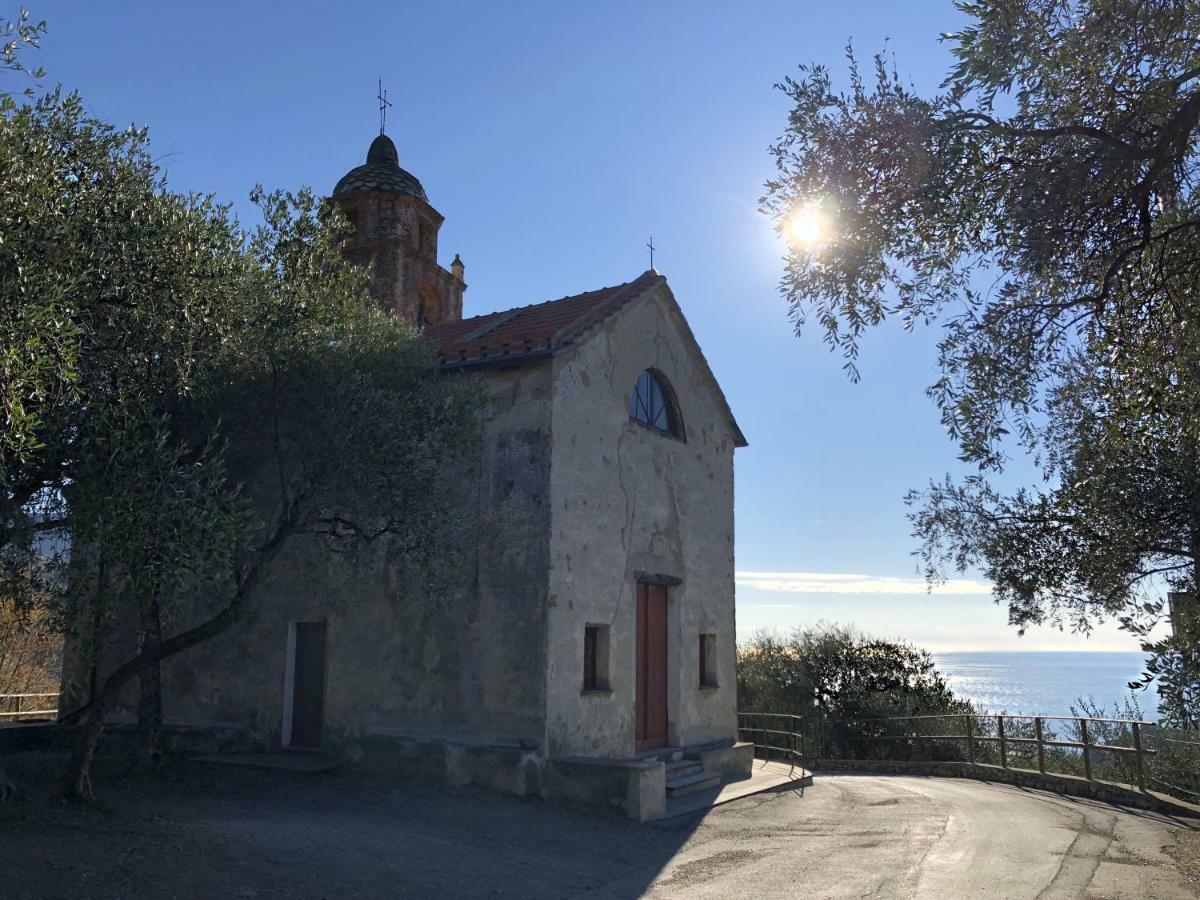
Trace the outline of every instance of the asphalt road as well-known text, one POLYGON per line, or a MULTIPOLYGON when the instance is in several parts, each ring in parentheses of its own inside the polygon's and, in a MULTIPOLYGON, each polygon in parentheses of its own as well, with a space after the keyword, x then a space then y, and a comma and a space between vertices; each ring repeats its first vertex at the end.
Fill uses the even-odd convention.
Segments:
POLYGON ((818 774, 812 788, 747 797, 701 814, 641 826, 602 810, 520 799, 481 789, 418 784, 343 768, 322 774, 182 763, 159 775, 112 775, 96 784, 107 811, 62 805, 49 795, 53 767, 42 757, 5 760, 30 797, 23 804, 0 804, 0 898, 18 900, 57 898, 398 898, 864 897, 903 898, 1179 898, 1200 896, 1200 882, 1188 882, 1167 853, 1182 826, 1159 816, 1044 793, 959 779, 818 774))
POLYGON ((820 774, 808 790, 748 799, 713 812, 652 883, 649 896, 727 897, 1044 898, 1187 898, 1200 896, 1200 885, 1186 881, 1165 850, 1174 846, 1177 825, 1163 816, 1040 792, 957 779, 820 774))

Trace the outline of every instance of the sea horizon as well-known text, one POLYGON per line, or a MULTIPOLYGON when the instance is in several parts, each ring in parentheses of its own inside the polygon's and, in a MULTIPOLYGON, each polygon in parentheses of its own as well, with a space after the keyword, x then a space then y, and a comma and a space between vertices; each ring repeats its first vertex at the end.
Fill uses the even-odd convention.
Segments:
POLYGON ((976 651, 931 652, 935 664, 955 694, 976 704, 987 711, 1029 715, 1069 716, 1082 698, 1098 704, 1107 716, 1124 717, 1124 705, 1132 696, 1145 720, 1153 721, 1158 718, 1157 695, 1153 686, 1146 690, 1131 691, 1127 683, 1139 678, 1144 669, 1145 654, 1138 651, 1075 650, 1069 651, 1037 650, 987 650, 976 651))

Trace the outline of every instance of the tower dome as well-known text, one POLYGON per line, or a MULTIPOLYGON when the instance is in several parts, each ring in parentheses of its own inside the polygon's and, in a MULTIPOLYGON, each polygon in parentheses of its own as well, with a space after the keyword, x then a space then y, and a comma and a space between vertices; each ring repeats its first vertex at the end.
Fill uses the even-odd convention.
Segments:
POLYGON ((463 294, 466 289, 463 264, 457 256, 449 271, 438 264, 438 234, 444 218, 430 203, 419 179, 400 167, 396 145, 382 132, 372 140, 365 163, 350 170, 337 182, 331 197, 344 214, 348 228, 342 240, 342 251, 349 260, 369 268, 371 292, 384 309, 418 327, 461 320, 463 294))
POLYGON ((416 177, 399 166, 397 150, 392 140, 384 134, 380 134, 371 143, 365 164, 353 168, 340 179, 333 190, 334 197, 356 192, 376 192, 415 197, 428 202, 424 188, 416 177))

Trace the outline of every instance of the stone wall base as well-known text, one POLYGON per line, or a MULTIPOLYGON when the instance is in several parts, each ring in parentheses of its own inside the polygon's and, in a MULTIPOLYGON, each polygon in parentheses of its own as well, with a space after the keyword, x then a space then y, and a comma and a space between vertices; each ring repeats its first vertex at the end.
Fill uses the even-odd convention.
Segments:
POLYGON ((1142 791, 1133 786, 1109 782, 1093 781, 1071 775, 1045 774, 1031 770, 999 767, 992 765, 955 762, 815 759, 811 763, 812 769, 828 771, 921 775, 968 778, 1017 786, 1094 799, 1122 806, 1151 810, 1169 815, 1200 818, 1200 807, 1155 791, 1142 791))
POLYGON ((473 784, 517 795, 584 803, 618 809, 634 821, 645 822, 663 817, 665 810, 665 768, 661 760, 622 760, 591 758, 545 758, 540 752, 517 747, 440 738, 417 738, 389 735, 368 735, 347 746, 349 759, 374 771, 403 777, 460 785, 473 784))

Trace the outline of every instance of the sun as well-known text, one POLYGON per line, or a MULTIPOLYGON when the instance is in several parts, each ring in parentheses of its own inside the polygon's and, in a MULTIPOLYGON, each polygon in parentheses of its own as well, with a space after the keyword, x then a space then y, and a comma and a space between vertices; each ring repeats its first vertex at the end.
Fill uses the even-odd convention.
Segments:
POLYGON ((829 233, 829 223, 823 211, 815 203, 800 208, 786 221, 785 232, 790 242, 806 249, 812 249, 827 240, 829 233))

